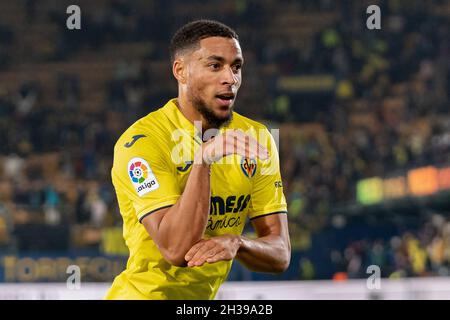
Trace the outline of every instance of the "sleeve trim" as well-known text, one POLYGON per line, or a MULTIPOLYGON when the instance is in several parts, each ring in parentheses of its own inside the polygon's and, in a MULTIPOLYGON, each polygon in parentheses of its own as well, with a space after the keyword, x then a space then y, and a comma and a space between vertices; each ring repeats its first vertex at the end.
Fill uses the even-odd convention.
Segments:
POLYGON ((176 203, 180 196, 176 195, 178 196, 174 196, 163 198, 165 199, 160 199, 157 203, 153 203, 149 205, 141 207, 137 212, 136 215, 139 222, 142 220, 143 216, 162 208, 165 207, 173 205, 176 203))
POLYGON ((250 220, 253 220, 258 218, 267 216, 275 214, 285 214, 289 213, 285 210, 281 211, 277 211, 273 212, 260 215, 250 218, 250 220))
POLYGON ((142 220, 149 215, 159 210, 173 206, 173 204, 169 205, 167 205, 154 209, 149 212, 146 213, 139 218, 139 222, 142 223, 142 220))

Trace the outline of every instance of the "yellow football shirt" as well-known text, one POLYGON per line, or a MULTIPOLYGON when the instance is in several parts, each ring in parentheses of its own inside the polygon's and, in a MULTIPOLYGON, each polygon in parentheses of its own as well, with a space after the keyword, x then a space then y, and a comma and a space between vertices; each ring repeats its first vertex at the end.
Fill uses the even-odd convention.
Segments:
MULTIPOLYGON (((221 285, 226 279, 231 267, 232 261, 222 261, 197 267, 176 267, 166 261, 140 221, 146 216, 159 209, 175 204, 183 191, 189 175, 195 150, 202 143, 196 127, 180 112, 176 104, 176 99, 172 99, 163 107, 142 118, 129 127, 118 140, 114 149, 114 161, 111 173, 123 221, 123 235, 130 254, 126 269, 116 277, 106 296, 107 299, 213 299, 221 285)), ((277 149, 273 137, 264 125, 260 124, 234 112, 232 122, 220 132, 229 129, 240 129, 253 136, 270 151, 270 159, 265 161, 244 158, 236 155, 227 156, 211 166, 211 203, 208 223, 204 238, 225 234, 242 234, 246 220, 270 214, 287 212, 287 206, 282 187, 277 149)), ((178 223, 192 223, 181 219, 178 223)))

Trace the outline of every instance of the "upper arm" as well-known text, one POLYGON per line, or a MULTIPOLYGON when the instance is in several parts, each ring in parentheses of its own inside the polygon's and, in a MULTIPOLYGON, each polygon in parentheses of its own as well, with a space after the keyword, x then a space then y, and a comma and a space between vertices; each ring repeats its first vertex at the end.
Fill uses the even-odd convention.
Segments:
POLYGON ((162 220, 164 216, 170 208, 171 207, 165 207, 143 217, 141 221, 146 230, 154 241, 158 245, 160 241, 159 236, 159 227, 162 220))
POLYGON ((287 215, 282 213, 274 214, 258 217, 251 220, 252 225, 258 237, 259 238, 272 235, 280 237, 290 251, 290 244, 288 228, 288 222, 287 215))
POLYGON ((149 136, 146 136, 137 140, 130 146, 125 142, 133 140, 133 134, 129 134, 128 137, 121 138, 115 147, 114 154, 114 161, 112 171, 112 178, 114 186, 122 201, 130 204, 137 219, 142 222, 142 219, 174 204, 179 198, 181 193, 174 170, 174 166, 169 162, 166 150, 163 149, 163 144, 154 142, 158 140, 149 136))
POLYGON ((288 268, 291 258, 291 247, 288 229, 287 214, 273 214, 255 218, 251 222, 259 238, 254 241, 261 243, 259 252, 264 255, 264 253, 268 254, 272 259, 267 260, 264 269, 276 273, 283 272, 288 268))
POLYGON ((287 213, 287 205, 283 190, 282 180, 280 171, 278 151, 274 139, 267 129, 264 129, 265 135, 259 136, 260 143, 267 147, 270 156, 268 160, 264 161, 258 161, 257 168, 253 181, 253 187, 251 196, 251 200, 249 208, 249 217, 250 219, 278 212, 283 212, 287 213))

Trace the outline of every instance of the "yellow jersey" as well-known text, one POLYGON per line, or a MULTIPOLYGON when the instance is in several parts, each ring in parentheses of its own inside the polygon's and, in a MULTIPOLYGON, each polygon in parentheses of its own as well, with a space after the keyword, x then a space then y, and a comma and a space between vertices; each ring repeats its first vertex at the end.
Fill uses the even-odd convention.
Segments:
MULTIPOLYGON (((176 105, 176 99, 172 99, 163 107, 138 120, 126 130, 118 140, 114 148, 114 159, 111 173, 123 222, 123 235, 130 254, 126 269, 116 277, 105 299, 214 299, 219 287, 226 280, 233 261, 221 261, 197 267, 176 267, 166 261, 141 222, 144 217, 155 211, 175 204, 183 191, 189 175, 195 150, 203 142, 199 137, 197 127, 184 116, 176 105)), ((275 213, 287 213, 287 206, 283 192, 279 167, 278 151, 273 137, 264 125, 233 112, 233 118, 229 125, 220 129, 220 133, 227 129, 240 129, 256 138, 259 142, 267 147, 271 156, 265 161, 244 158, 236 155, 230 155, 211 165, 211 202, 208 222, 204 238, 212 237, 224 234, 241 234, 247 220, 275 213)), ((178 223, 191 223, 181 219, 178 223)))

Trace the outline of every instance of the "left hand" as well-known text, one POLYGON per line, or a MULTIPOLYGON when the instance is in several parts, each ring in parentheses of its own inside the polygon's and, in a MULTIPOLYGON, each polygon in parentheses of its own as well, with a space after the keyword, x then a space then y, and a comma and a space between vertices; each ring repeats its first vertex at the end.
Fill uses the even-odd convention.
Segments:
POLYGON ((236 235, 227 234, 207 239, 203 239, 196 243, 185 255, 185 259, 188 263, 188 267, 200 266, 204 264, 205 262, 212 263, 223 260, 229 260, 234 259, 240 246, 240 238, 236 235))

